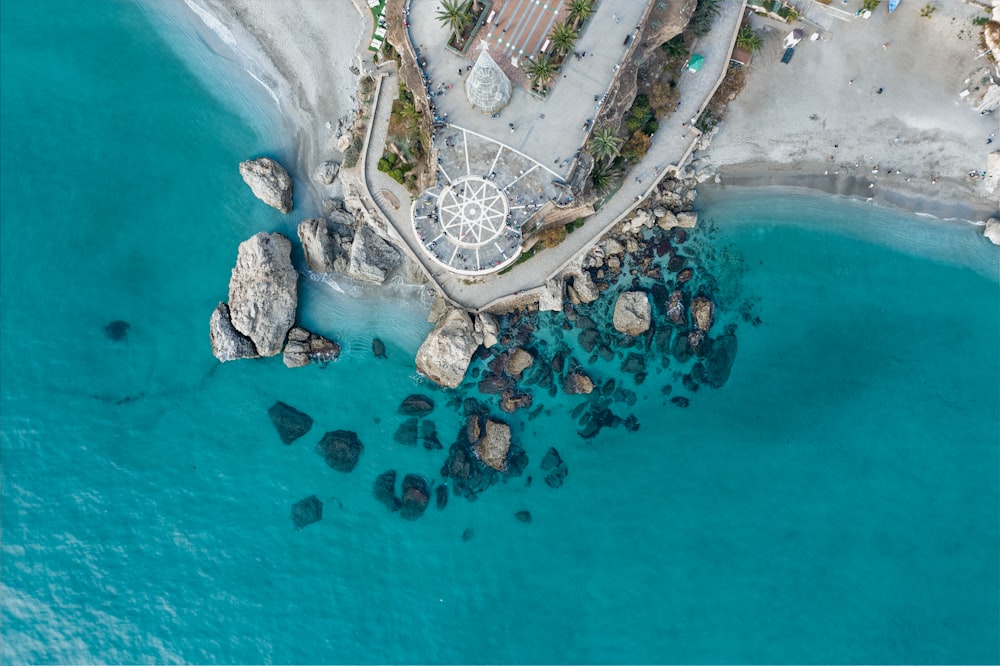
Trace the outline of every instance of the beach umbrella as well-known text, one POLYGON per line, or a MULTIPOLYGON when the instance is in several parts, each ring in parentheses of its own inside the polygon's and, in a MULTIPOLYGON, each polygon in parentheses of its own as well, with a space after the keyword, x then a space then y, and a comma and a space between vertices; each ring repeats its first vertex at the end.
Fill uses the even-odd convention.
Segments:
POLYGON ((693 54, 690 59, 688 63, 688 70, 691 72, 698 72, 701 68, 703 64, 704 60, 703 56, 699 54, 693 54))

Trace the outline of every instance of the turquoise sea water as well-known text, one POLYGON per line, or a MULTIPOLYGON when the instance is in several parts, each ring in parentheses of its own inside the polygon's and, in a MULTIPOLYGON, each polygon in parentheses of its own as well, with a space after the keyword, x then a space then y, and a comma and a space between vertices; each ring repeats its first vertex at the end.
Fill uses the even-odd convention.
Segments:
POLYGON ((380 295, 369 289, 304 281, 301 320, 345 344, 342 359, 329 367, 288 370, 276 359, 218 365, 209 352, 207 319, 226 289, 238 242, 259 230, 291 231, 293 222, 257 203, 239 178, 236 162, 263 151, 287 159, 289 141, 260 91, 189 31, 128 3, 5 3, 0 28, 0 213, 0 459, 2 487, 0 571, 0 656, 3 662, 997 662, 1000 658, 1000 481, 1000 256, 974 229, 817 197, 720 193, 706 203, 700 242, 716 249, 715 272, 762 319, 759 326, 740 323, 737 363, 724 389, 698 391, 687 410, 672 406, 660 393, 665 374, 636 387, 639 432, 614 429, 582 441, 568 413, 580 399, 560 395, 534 420, 510 418, 537 482, 512 479, 470 502, 457 497, 412 523, 387 512, 372 496, 373 478, 389 468, 437 479, 445 453, 394 444, 399 400, 416 391, 431 393, 438 405, 433 416, 445 447, 455 438, 461 415, 414 373, 412 356, 428 329, 424 292, 396 285, 380 295), (312 450, 322 431, 354 429, 367 448, 351 474, 334 473, 312 450), (314 430, 288 448, 279 442, 265 411, 279 399, 313 415, 314 430), (557 491, 542 484, 537 463, 556 444, 571 471, 557 491), (322 522, 293 530, 290 505, 313 493, 325 503, 322 522), (116 319, 131 323, 126 341, 108 340, 103 326, 116 319), (389 359, 374 361, 369 345, 376 334, 387 342, 389 359), (530 525, 513 518, 522 508, 532 512, 530 525), (181 62, 163 37, 189 54, 181 62))

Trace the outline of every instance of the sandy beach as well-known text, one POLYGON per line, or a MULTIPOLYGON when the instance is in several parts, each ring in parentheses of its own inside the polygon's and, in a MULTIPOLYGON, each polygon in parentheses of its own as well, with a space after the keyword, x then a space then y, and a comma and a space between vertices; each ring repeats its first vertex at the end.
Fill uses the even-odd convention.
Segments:
MULTIPOLYGON (((754 18, 755 27, 765 35, 765 43, 750 67, 746 87, 729 107, 718 134, 703 155, 716 165, 726 185, 803 187, 837 194, 855 196, 933 216, 981 221, 997 213, 997 193, 989 193, 982 178, 972 179, 969 174, 986 170, 987 156, 999 144, 986 142, 999 128, 996 114, 982 116, 959 97, 974 73, 990 63, 979 47, 980 28, 973 25, 973 18, 987 15, 979 6, 957 2, 939 3, 931 19, 919 16, 923 3, 903 1, 891 16, 883 5, 868 19, 827 19, 828 31, 817 30, 824 38, 811 42, 808 28, 789 65, 780 62, 787 27, 754 18)), ((844 5, 838 0, 833 6, 854 12, 862 4, 854 0, 844 5)))
POLYGON ((350 70, 358 62, 358 53, 367 55, 365 31, 370 30, 352 0, 191 0, 210 12, 232 32, 243 55, 265 64, 276 85, 282 111, 295 138, 297 161, 292 167, 295 176, 312 187, 316 187, 309 176, 315 166, 326 160, 341 157, 336 148, 339 127, 354 111, 358 76, 350 70))
MULTIPOLYGON (((731 105, 709 148, 696 154, 717 166, 724 187, 797 187, 862 198, 938 217, 981 221, 997 213, 997 195, 968 174, 985 170, 988 153, 1000 144, 986 141, 997 129, 997 115, 980 115, 958 96, 975 72, 991 63, 980 55, 979 31, 971 19, 986 15, 980 6, 956 2, 941 3, 931 19, 920 17, 918 2, 904 1, 892 16, 881 6, 868 20, 852 17, 861 0, 833 4, 845 21, 814 10, 815 30, 808 29, 790 65, 779 62, 788 26, 755 17, 754 26, 763 32, 766 41, 751 66, 745 89, 731 105), (813 30, 823 37, 810 42, 813 30)), ((282 109, 296 137, 298 177, 305 181, 315 164, 335 156, 339 123, 353 110, 357 77, 349 69, 360 58, 371 59, 366 49, 368 22, 351 0, 196 0, 235 33, 241 47, 268 62, 279 81, 282 109)))

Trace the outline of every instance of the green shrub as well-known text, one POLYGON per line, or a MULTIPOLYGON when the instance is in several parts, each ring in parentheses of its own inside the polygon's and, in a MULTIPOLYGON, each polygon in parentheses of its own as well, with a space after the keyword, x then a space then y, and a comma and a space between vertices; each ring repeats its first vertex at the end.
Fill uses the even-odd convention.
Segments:
POLYGON ((655 118, 650 118, 645 124, 642 131, 647 135, 652 136, 657 131, 659 127, 658 123, 655 118))
POLYGON ((388 175, 396 181, 402 185, 404 181, 404 173, 402 169, 398 168, 394 168, 388 171, 388 175))
POLYGON ((635 131, 639 129, 643 126, 643 122, 642 118, 637 118, 634 116, 630 116, 626 121, 626 128, 630 133, 635 131))
POLYGON ((648 97, 646 94, 640 94, 635 97, 633 105, 635 108, 648 109, 650 105, 648 97))
POLYGON ((585 218, 578 218, 572 222, 566 224, 565 226, 567 234, 571 233, 583 226, 585 223, 585 218))

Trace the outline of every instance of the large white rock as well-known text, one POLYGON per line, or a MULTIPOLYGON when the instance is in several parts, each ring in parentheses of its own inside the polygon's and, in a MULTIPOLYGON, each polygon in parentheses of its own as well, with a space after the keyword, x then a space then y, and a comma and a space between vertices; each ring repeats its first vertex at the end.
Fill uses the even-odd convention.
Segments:
POLYGON ((563 292, 564 284, 562 279, 557 279, 546 282, 539 298, 539 311, 561 311, 563 307, 563 292))
POLYGON ((1000 221, 996 218, 990 218, 987 222, 984 229, 984 236, 996 245, 1000 245, 1000 221))
POLYGON ((616 303, 613 316, 613 325, 617 331, 636 337, 649 329, 651 318, 651 309, 649 299, 645 292, 629 291, 621 294, 616 303))
POLYGON ((274 356, 281 352, 287 334, 294 322, 297 304, 297 290, 298 274, 290 263, 291 242, 279 233, 262 233, 257 234, 240 244, 236 264, 233 269, 229 287, 229 305, 231 323, 235 329, 252 340, 259 356, 274 356))
POLYGON ((498 343, 499 327, 499 323, 495 316, 489 313, 484 312, 477 314, 475 322, 475 331, 480 332, 483 338, 482 345, 488 349, 498 343))
POLYGON ((317 183, 327 185, 332 184, 338 175, 340 168, 340 164, 334 161, 326 161, 317 166, 313 173, 313 178, 317 183))
POLYGON ((585 270, 581 270, 573 274, 573 288, 580 302, 585 303, 593 302, 599 298, 600 292, 597 288, 589 272, 585 270))
POLYGON ((388 274, 400 261, 400 255, 398 251, 382 238, 367 224, 362 224, 357 231, 351 248, 348 272, 352 277, 371 282, 382 283, 388 274))
POLYGON ((695 228, 698 218, 698 214, 694 212, 682 212, 677 214, 677 226, 683 228, 695 228))
POLYGON ((319 273, 329 273, 335 271, 334 266, 337 255, 338 244, 330 229, 326 220, 322 218, 310 218, 302 221, 298 226, 298 236, 302 244, 307 266, 311 271, 319 273))
POLYGON ((243 179, 258 199, 284 213, 289 213, 293 206, 293 185, 288 173, 278 162, 270 158, 262 157, 240 163, 239 169, 243 179))
POLYGON ((255 358, 259 357, 252 341, 234 328, 231 321, 229 308, 226 303, 219 303, 212 315, 210 321, 210 337, 213 355, 221 362, 225 362, 245 358, 255 358))
POLYGON ((450 308, 441 318, 418 350, 416 357, 416 369, 424 376, 442 386, 455 389, 463 380, 473 354, 478 346, 473 336, 474 330, 472 321, 467 313, 462 310, 450 308))

